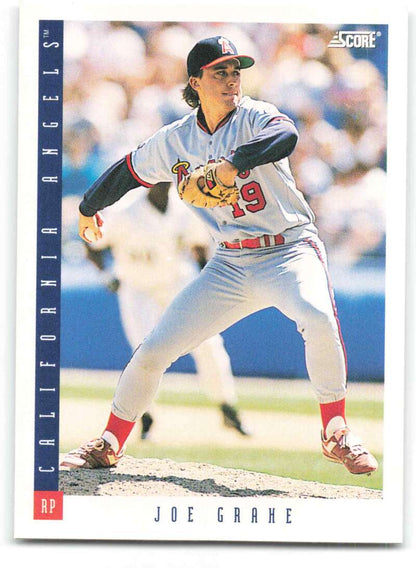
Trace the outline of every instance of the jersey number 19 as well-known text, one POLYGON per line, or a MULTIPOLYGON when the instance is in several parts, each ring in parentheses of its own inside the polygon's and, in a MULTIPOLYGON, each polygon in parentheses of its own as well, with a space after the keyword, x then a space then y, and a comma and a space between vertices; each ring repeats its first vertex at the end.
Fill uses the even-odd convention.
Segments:
MULTIPOLYGON (((252 213, 255 213, 264 209, 266 205, 266 200, 259 183, 255 181, 251 181, 241 187, 240 194, 241 198, 247 203, 244 206, 246 210, 252 213)), ((238 203, 232 204, 233 210, 233 217, 238 218, 247 215, 245 211, 238 203)))

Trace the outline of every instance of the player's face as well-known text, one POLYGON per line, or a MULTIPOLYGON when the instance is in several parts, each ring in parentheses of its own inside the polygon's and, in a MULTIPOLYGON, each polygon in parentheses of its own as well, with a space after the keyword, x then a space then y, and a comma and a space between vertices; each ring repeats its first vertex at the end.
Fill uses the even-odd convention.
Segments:
POLYGON ((217 110, 227 113, 234 109, 239 104, 242 95, 241 90, 241 80, 238 60, 231 61, 220 63, 211 68, 204 69, 201 78, 192 77, 194 83, 190 85, 197 91, 203 109, 217 110))

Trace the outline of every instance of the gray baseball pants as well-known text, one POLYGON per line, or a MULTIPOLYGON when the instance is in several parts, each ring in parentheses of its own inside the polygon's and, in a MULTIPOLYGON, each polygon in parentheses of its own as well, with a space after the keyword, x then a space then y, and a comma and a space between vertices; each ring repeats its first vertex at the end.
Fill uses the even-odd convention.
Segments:
POLYGON ((136 350, 121 375, 114 397, 112 410, 115 415, 129 421, 137 420, 149 407, 156 395, 161 378, 168 367, 181 356, 192 351, 205 340, 221 332, 248 315, 265 308, 275 307, 297 324, 297 328, 304 340, 307 371, 318 402, 323 403, 333 402, 344 398, 346 393, 346 359, 327 270, 325 249, 322 242, 316 236, 293 243, 261 249, 219 249, 197 278, 186 287, 171 303, 156 326, 136 350))

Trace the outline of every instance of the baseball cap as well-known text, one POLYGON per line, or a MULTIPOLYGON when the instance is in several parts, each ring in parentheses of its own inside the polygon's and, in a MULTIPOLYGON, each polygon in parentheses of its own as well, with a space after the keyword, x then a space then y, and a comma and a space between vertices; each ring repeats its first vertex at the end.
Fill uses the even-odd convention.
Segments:
POLYGON ((228 39, 222 36, 216 36, 200 40, 188 54, 187 63, 187 68, 188 76, 196 75, 202 69, 211 67, 221 62, 233 59, 239 59, 241 69, 251 67, 255 63, 254 59, 250 56, 238 54, 236 46, 228 39))

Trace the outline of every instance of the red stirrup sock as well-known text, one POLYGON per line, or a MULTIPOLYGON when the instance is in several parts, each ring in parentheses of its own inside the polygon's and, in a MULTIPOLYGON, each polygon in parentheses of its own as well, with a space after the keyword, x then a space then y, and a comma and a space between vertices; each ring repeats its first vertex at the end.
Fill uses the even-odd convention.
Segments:
POLYGON ((120 418, 111 412, 109 418, 108 423, 102 436, 107 441, 112 445, 116 453, 123 447, 127 439, 135 424, 135 421, 131 422, 120 418), (118 448, 115 447, 116 443, 114 442, 118 442, 118 448))
POLYGON ((346 424, 345 413, 345 398, 344 398, 335 402, 325 403, 320 404, 321 417, 322 421, 324 434, 327 439, 329 433, 332 435, 334 431, 346 424), (327 427, 331 420, 333 420, 330 426, 330 430, 327 436, 327 427))

